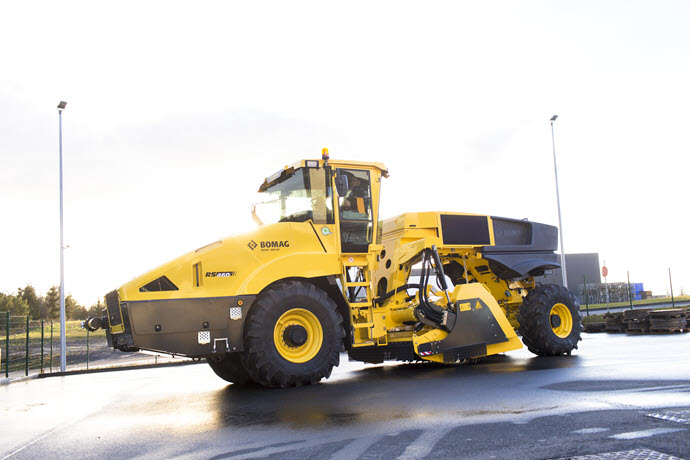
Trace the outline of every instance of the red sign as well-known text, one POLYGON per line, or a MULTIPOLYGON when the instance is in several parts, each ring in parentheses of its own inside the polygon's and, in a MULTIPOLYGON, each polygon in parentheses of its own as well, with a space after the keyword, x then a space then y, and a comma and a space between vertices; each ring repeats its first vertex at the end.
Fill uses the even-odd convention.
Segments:
POLYGON ((602 276, 606 278, 608 274, 608 270, 606 266, 603 266, 601 270, 602 276))

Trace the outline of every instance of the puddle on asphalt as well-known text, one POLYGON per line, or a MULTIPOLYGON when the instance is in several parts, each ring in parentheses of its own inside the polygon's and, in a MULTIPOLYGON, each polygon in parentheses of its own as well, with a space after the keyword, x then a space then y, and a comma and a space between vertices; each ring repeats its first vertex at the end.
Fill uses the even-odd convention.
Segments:
POLYGON ((684 386, 690 391, 690 380, 593 380, 589 381, 575 381, 563 382, 547 385, 540 388, 544 389, 574 392, 600 392, 621 391, 638 390, 642 391, 649 390, 663 390, 668 389, 684 391, 684 386))

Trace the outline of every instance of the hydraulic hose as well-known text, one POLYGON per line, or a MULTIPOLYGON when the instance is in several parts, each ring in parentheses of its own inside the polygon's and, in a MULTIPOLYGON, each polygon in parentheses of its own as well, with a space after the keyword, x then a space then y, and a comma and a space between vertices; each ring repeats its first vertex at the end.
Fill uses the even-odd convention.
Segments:
POLYGON ((420 289, 420 284, 406 284, 401 286, 396 289, 389 292, 374 299, 374 304, 379 304, 396 294, 404 290, 411 289, 420 289))
POLYGON ((442 313, 432 306, 429 302, 426 287, 428 283, 430 273, 431 263, 429 254, 429 250, 425 250, 423 253, 419 296, 420 306, 420 311, 424 317, 433 322, 438 324, 442 324, 443 318, 442 313))
POLYGON ((432 246, 431 249, 432 255, 434 259, 435 268, 437 276, 437 281, 439 281, 446 297, 448 309, 451 305, 450 299, 448 293, 448 286, 443 268, 436 246, 432 246))

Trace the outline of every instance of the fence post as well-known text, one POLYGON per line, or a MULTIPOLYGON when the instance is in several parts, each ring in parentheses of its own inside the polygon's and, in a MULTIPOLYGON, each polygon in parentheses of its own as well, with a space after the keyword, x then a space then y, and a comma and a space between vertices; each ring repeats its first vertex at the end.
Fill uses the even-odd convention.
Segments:
POLYGON ((51 318, 50 341, 50 373, 52 373, 53 350, 53 321, 51 318))
POLYGON ((28 376, 29 370, 29 324, 30 318, 28 314, 26 317, 26 337, 25 358, 25 376, 28 376))
POLYGON ((44 320, 41 320, 41 368, 40 373, 42 374, 44 371, 44 320))
POLYGON ((675 308, 675 304, 673 292, 672 281, 671 273, 671 269, 669 266, 669 274, 670 290, 672 301, 672 307, 675 308))
POLYGON ((7 326, 5 329, 5 377, 6 379, 10 378, 10 313, 9 311, 5 313, 5 326, 7 326))
POLYGON ((9 365, 10 361, 9 360, 10 356, 9 351, 9 338, 10 332, 9 334, 10 324, 10 316, 9 312, 10 311, 6 312, 6 358, 5 377, 9 379, 9 365))
POLYGON ((587 317, 589 317, 588 298, 588 294, 586 280, 586 275, 583 275, 584 286, 585 294, 586 309, 587 317))

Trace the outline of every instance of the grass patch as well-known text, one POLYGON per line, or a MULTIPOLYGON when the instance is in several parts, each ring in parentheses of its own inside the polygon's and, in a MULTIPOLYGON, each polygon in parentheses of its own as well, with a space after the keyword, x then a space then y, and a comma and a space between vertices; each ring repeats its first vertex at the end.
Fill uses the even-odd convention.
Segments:
MULTIPOLYGON (((65 336, 67 341, 86 339, 87 333, 86 329, 81 329, 81 321, 66 321, 65 326, 65 336)), ((23 339, 26 340, 26 325, 25 321, 11 321, 10 333, 9 337, 11 342, 23 339)), ((41 340, 41 321, 30 321, 29 326, 29 341, 41 340)), ((43 326, 43 334, 44 340, 50 340, 51 326, 50 321, 44 321, 43 326)), ((53 320, 53 338, 60 338, 60 322, 53 320)), ((89 337, 96 339, 100 337, 105 338, 105 330, 100 329, 95 332, 89 332, 89 337)), ((3 343, 6 337, 6 333, 3 326, 0 336, 0 343, 3 343)))
POLYGON ((586 315, 582 317, 582 324, 596 323, 599 322, 605 322, 604 318, 604 314, 590 314, 590 316, 586 316, 586 315))

